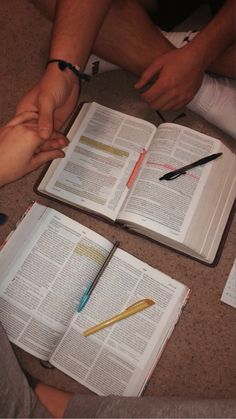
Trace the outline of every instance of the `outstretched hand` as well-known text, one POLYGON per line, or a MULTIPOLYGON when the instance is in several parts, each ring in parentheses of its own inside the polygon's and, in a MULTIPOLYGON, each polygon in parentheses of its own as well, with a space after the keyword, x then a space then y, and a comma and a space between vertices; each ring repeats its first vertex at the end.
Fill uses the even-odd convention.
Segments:
MULTIPOLYGON (((79 94, 79 84, 77 78, 70 70, 60 71, 56 62, 49 65, 41 79, 33 86, 19 102, 16 109, 16 116, 24 112, 32 111, 38 113, 38 134, 41 139, 45 140, 49 140, 54 130, 60 130, 62 126, 70 115, 71 115, 76 106, 79 94)), ((50 149, 50 141, 44 144, 44 150, 46 150, 48 146, 50 149)))
MULTIPOLYGON (((37 120, 37 113, 33 112, 25 112, 17 116, 16 116, 8 123, 4 127, 0 128, 0 186, 13 181, 36 169, 45 163, 56 158, 60 158, 64 157, 64 152, 58 148, 47 151, 42 151, 40 147, 44 141, 37 135, 37 125, 31 122, 37 120)), ((65 146, 69 142, 62 135, 54 132, 52 135, 53 140, 58 144, 62 144, 65 146)))
POLYGON ((195 49, 189 44, 179 49, 174 49, 156 58, 143 73, 138 81, 135 85, 135 89, 141 89, 150 83, 151 87, 141 94, 144 99, 152 109, 164 111, 173 110, 177 110, 189 103, 193 97, 194 97, 201 85, 205 70, 204 65, 195 49))

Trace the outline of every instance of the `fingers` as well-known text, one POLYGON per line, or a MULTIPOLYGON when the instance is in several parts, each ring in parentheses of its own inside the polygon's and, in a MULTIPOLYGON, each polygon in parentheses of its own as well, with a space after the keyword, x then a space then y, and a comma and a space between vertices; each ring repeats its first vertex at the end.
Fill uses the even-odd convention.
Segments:
POLYGON ((185 101, 186 97, 181 94, 177 88, 166 86, 165 83, 161 81, 156 82, 154 86, 141 95, 148 104, 150 108, 163 111, 173 110, 177 110, 184 106, 186 102, 185 101))
POLYGON ((59 137, 61 138, 56 138, 44 141, 40 147, 40 151, 47 151, 64 148, 65 147, 69 144, 69 140, 65 137, 59 137))
POLYGON ((169 88, 168 83, 165 83, 165 79, 162 74, 163 69, 162 66, 162 60, 158 58, 144 71, 141 77, 134 87, 139 89, 140 93, 143 98, 148 104, 152 109, 157 109, 164 110, 163 107, 165 107, 168 103, 173 101, 173 92, 170 93, 170 89, 169 88))
POLYGON ((38 130, 38 134, 42 140, 48 140, 50 137, 53 131, 53 123, 54 113, 55 107, 51 97, 41 95, 39 102, 39 111, 38 130))
POLYGON ((147 103, 151 109, 165 111, 174 110, 172 111, 178 110, 191 100, 191 89, 176 78, 175 73, 172 67, 170 70, 160 66, 160 62, 157 64, 155 61, 150 70, 149 67, 143 74, 141 78, 134 87, 141 86, 142 91, 140 92, 142 97, 147 103), (156 72, 158 67, 159 69, 158 75, 156 72), (143 87, 143 82, 145 84, 143 87))
POLYGON ((18 125, 21 124, 25 123, 38 118, 38 113, 34 111, 26 111, 18 114, 13 118, 5 125, 8 127, 13 127, 18 125))
POLYGON ((142 74, 140 78, 136 84, 133 86, 137 89, 141 89, 145 87, 147 85, 152 85, 158 77, 159 73, 160 72, 162 68, 162 64, 161 59, 157 59, 153 62, 152 62, 142 74))
POLYGON ((147 103, 151 109, 155 109, 163 111, 173 110, 177 110, 189 103, 198 90, 202 82, 202 78, 205 70, 198 63, 198 58, 195 53, 186 46, 182 48, 172 50, 156 58, 143 73, 138 81, 135 85, 135 88, 142 89, 141 93, 142 97, 147 103), (181 62, 181 66, 177 65, 181 62))
POLYGON ((167 103, 171 100, 171 98, 170 94, 165 86, 165 84, 159 80, 157 82, 146 91, 142 94, 143 99, 147 102, 152 109, 161 109, 161 106, 165 105, 167 103))
POLYGON ((61 150, 54 150, 50 151, 44 151, 34 155, 31 162, 31 166, 29 172, 38 168, 42 165, 52 160, 59 158, 63 158, 65 155, 63 151, 61 150))
POLYGON ((173 105, 177 105, 177 103, 174 91, 172 90, 170 91, 169 87, 165 85, 165 84, 162 79, 156 81, 153 85, 145 90, 141 95, 143 98, 148 104, 151 109, 155 109, 164 110, 164 108, 168 107, 169 104, 173 105))

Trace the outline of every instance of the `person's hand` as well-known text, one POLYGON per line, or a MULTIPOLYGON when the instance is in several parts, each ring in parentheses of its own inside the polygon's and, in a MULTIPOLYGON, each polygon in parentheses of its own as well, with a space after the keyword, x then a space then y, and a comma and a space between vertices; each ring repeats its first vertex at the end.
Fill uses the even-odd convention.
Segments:
MULTIPOLYGON (((54 129, 55 130, 59 130, 73 111, 77 103, 79 92, 79 83, 77 77, 69 70, 61 71, 58 67, 57 63, 51 63, 48 66, 43 76, 19 102, 16 109, 16 115, 26 111, 34 111, 38 112, 38 135, 45 140, 49 140, 54 129)), ((44 145, 44 150, 50 149, 50 142, 47 141, 44 145)))
POLYGON ((189 44, 179 49, 174 49, 155 59, 143 73, 138 81, 135 85, 135 89, 142 89, 149 83, 152 85, 141 95, 152 109, 165 111, 172 110, 177 110, 189 103, 197 92, 201 85, 205 69, 204 64, 201 60, 200 56, 195 49, 189 44))
MULTIPOLYGON (((33 122, 37 117, 37 113, 33 112, 25 112, 17 116, 16 116, 8 123, 0 129, 0 186, 13 181, 36 169, 43 164, 51 160, 64 157, 64 152, 58 148, 48 151, 41 151, 40 147, 43 141, 37 134, 37 128, 33 122)), ((56 140, 56 143, 68 144, 68 141, 60 134, 54 132, 52 135, 52 142, 56 140)))

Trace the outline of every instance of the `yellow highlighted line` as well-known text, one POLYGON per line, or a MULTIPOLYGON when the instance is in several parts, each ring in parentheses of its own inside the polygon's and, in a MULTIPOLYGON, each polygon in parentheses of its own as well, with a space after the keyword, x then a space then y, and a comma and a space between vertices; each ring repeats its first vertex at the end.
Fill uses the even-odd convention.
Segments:
POLYGON ((80 142, 94 148, 98 149, 107 153, 121 157, 128 157, 129 155, 129 153, 123 150, 117 148, 100 142, 96 140, 94 140, 85 136, 81 136, 80 138, 80 142))
POLYGON ((85 256, 95 261, 100 264, 103 264, 106 257, 97 249, 94 248, 90 246, 85 245, 82 243, 78 243, 74 251, 80 256, 85 256))

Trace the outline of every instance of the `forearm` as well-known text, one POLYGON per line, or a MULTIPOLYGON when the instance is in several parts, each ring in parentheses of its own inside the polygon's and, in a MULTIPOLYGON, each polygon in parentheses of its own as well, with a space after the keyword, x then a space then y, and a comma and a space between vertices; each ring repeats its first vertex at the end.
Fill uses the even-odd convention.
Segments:
POLYGON ((235 33, 236 23, 236 4, 235 0, 227 0, 216 16, 212 19, 206 27, 202 29, 199 33, 191 42, 191 48, 194 48, 198 54, 203 66, 205 69, 210 66, 212 62, 218 58, 227 48, 235 42, 235 38, 236 32, 235 33))
MULTIPOLYGON (((50 2, 46 1, 38 1, 46 12, 51 17, 55 16, 53 27, 49 58, 49 60, 62 60, 67 61, 73 65, 80 67, 80 71, 83 72, 85 66, 98 32, 111 4, 112 0, 56 0, 50 2), (56 10, 53 9, 56 2, 56 10), (47 5, 53 6, 48 8, 47 5)), ((58 67, 58 63, 54 62, 49 64, 38 82, 24 97, 17 106, 17 114, 26 111, 32 110, 38 112, 38 135, 43 140, 52 140, 51 136, 54 130, 61 130, 65 122, 72 113, 77 104, 80 92, 80 83, 78 83, 78 77, 69 68, 62 72, 58 67)))
POLYGON ((112 0, 58 0, 57 3, 56 17, 54 23, 50 52, 50 58, 59 58, 70 62, 79 66, 83 70, 85 66, 98 32, 106 15, 112 0))

